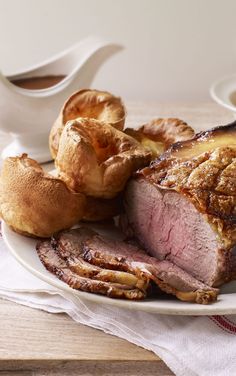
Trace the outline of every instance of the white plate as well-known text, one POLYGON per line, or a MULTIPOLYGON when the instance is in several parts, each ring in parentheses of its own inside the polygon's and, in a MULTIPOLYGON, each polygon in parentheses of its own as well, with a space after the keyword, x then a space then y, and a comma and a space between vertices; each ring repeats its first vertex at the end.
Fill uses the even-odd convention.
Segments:
POLYGON ((2 223, 2 229, 3 237, 11 253, 26 269, 39 278, 61 290, 72 293, 76 297, 83 298, 101 304, 110 304, 114 306, 130 309, 146 311, 152 313, 178 315, 209 315, 232 314, 236 314, 236 282, 233 282, 223 287, 221 293, 217 302, 209 305, 204 305, 182 302, 168 295, 155 299, 149 299, 142 301, 130 301, 118 299, 114 299, 90 293, 74 290, 55 276, 46 270, 40 261, 35 250, 36 240, 22 236, 14 232, 4 223, 2 223))

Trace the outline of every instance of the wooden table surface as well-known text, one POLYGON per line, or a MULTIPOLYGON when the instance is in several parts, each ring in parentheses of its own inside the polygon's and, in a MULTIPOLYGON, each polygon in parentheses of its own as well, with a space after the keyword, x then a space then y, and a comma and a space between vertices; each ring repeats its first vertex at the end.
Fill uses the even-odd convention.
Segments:
MULTIPOLYGON (((70 318, 63 314, 51 314, 19 305, 0 299, 0 376, 7 375, 87 375, 155 375, 168 376, 173 374, 165 364, 153 353, 138 347, 126 341, 85 326, 76 323, 70 318)), ((180 105, 166 104, 133 104, 128 105, 128 121, 130 126, 140 124, 154 117, 163 116, 180 117, 190 124, 200 129, 226 123, 232 121, 232 114, 213 103, 180 105)), ((9 136, 0 136, 0 149, 9 140, 9 136)))

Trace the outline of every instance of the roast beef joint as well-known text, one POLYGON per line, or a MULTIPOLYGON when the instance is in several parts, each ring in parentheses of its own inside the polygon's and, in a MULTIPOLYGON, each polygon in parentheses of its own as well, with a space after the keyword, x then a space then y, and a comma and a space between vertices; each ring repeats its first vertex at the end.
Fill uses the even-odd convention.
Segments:
POLYGON ((139 300, 161 292, 171 294, 184 301, 207 304, 215 301, 219 292, 218 287, 236 277, 234 248, 236 244, 236 122, 226 126, 222 126, 200 133, 188 140, 177 142, 152 162, 150 166, 137 171, 128 182, 123 193, 123 201, 124 211, 120 218, 120 224, 127 241, 116 240, 101 235, 86 227, 60 232, 52 238, 39 242, 37 246, 37 251, 40 259, 46 268, 74 289, 101 294, 115 298, 124 298, 132 300, 139 300))
POLYGON ((149 167, 145 168, 138 172, 134 178, 130 180, 127 186, 125 196, 125 215, 122 220, 124 230, 128 233, 132 233, 149 253, 160 260, 168 260, 179 266, 199 280, 210 286, 219 286, 233 279, 235 274, 233 249, 236 242, 236 135, 236 121, 228 126, 220 127, 196 135, 192 140, 180 142, 175 144, 149 167))

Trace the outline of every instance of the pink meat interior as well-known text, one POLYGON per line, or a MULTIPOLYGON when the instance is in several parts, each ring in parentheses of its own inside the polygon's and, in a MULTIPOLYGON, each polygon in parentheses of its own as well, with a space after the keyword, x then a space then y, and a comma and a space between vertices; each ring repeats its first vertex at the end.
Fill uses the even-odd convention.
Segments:
POLYGON ((210 225, 207 221, 205 216, 199 212, 189 200, 182 195, 176 192, 168 190, 161 190, 144 180, 132 180, 128 185, 126 197, 126 211, 129 223, 139 241, 151 255, 156 257, 161 260, 165 259, 171 261, 184 269, 200 280, 210 285, 212 285, 217 277, 220 254, 218 251, 221 245, 217 239, 217 235, 210 225))

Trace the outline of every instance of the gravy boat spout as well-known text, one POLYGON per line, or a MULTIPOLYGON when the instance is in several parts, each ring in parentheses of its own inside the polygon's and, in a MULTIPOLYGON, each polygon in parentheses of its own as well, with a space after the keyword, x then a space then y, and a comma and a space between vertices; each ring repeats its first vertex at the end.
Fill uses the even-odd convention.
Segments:
POLYGON ((51 158, 48 146, 48 138, 50 130, 65 100, 74 92, 83 88, 89 88, 97 72, 102 64, 111 56, 122 49, 122 46, 107 41, 97 37, 89 37, 68 49, 50 59, 30 68, 25 71, 6 76, 0 72, 0 131, 11 134, 13 141, 2 151, 2 157, 14 156, 26 153, 32 158, 36 159, 40 163, 49 161, 51 158))

